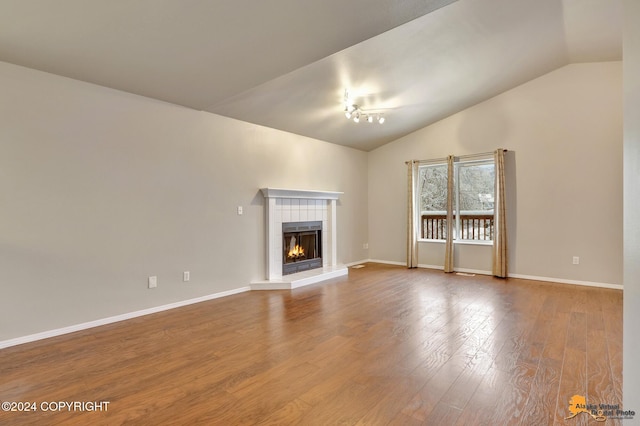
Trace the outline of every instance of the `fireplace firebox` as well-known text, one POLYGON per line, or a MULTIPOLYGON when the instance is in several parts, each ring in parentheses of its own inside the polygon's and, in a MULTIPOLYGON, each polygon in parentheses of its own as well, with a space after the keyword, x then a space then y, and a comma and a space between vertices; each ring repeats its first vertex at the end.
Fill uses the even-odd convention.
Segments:
POLYGON ((283 238, 283 267, 282 271, 283 275, 293 274, 294 273, 322 267, 322 221, 311 221, 309 222, 291 222, 282 224, 283 238))

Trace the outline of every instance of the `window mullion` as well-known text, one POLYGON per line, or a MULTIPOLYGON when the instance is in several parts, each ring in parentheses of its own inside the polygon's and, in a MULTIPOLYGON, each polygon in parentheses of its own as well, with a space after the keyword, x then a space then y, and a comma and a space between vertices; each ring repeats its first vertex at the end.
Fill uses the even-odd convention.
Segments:
POLYGON ((462 239, 461 230, 461 226, 459 206, 459 169, 457 161, 454 165, 454 180, 453 184, 455 197, 454 200, 455 229, 454 232, 454 239, 460 240, 462 239))

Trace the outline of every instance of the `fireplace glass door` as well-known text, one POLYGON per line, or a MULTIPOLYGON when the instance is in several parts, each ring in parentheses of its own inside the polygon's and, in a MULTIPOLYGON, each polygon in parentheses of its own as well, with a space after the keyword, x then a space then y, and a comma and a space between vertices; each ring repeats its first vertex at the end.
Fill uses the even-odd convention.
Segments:
POLYGON ((321 267, 322 266, 321 243, 322 221, 316 221, 312 222, 305 222, 283 223, 283 275, 321 267))

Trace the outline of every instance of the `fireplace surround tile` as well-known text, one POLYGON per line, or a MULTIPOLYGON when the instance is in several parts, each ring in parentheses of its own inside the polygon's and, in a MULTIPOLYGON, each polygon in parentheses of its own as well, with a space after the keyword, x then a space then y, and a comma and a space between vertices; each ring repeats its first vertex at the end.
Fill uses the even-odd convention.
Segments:
POLYGON ((252 283, 252 289, 274 289, 293 288, 321 281, 348 273, 347 268, 337 264, 337 229, 336 216, 337 201, 342 192, 297 190, 270 188, 261 189, 265 199, 266 227, 266 280, 252 283), (322 240, 323 254, 323 266, 320 268, 283 276, 282 271, 282 223, 306 221, 321 221, 323 225, 322 240))

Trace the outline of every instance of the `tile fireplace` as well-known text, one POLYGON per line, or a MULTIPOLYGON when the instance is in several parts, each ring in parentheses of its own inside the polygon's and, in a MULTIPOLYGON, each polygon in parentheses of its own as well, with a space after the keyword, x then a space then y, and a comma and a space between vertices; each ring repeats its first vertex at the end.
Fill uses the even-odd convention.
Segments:
POLYGON ((348 272, 346 267, 337 264, 337 201, 342 192, 266 188, 261 189, 265 199, 266 255, 266 280, 251 285, 255 289, 274 289, 293 288, 337 276, 344 275, 348 272))

